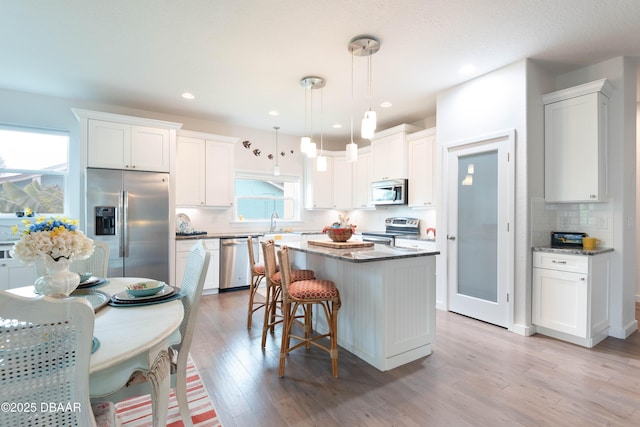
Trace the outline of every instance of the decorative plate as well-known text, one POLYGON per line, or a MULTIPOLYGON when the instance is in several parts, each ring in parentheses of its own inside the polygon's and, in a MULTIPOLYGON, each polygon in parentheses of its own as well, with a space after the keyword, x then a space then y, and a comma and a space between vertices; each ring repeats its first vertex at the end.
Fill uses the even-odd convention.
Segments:
POLYGON ((121 291, 114 295, 112 299, 119 302, 131 302, 146 301, 150 300, 167 298, 171 295, 176 292, 176 289, 166 284, 163 289, 153 295, 147 296, 142 296, 138 297, 130 295, 126 290, 121 291))
POLYGON ((95 313, 109 302, 111 297, 108 293, 102 291, 87 289, 75 289, 70 295, 70 297, 74 297, 83 298, 87 300, 93 307, 95 313))

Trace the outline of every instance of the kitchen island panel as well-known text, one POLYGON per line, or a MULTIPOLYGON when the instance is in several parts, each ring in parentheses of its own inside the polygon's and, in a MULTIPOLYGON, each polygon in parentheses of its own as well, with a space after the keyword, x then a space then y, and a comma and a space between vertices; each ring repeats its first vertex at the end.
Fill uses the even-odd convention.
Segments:
MULTIPOLYGON (((355 263, 317 253, 302 252, 290 246, 293 268, 306 268, 314 270, 317 277, 334 281, 340 291, 342 303, 338 318, 338 344, 381 371, 389 370, 431 354, 431 346, 435 337, 435 256, 396 258, 363 263, 355 263)), ((323 313, 315 311, 314 316, 314 330, 324 334, 328 329, 323 313)))

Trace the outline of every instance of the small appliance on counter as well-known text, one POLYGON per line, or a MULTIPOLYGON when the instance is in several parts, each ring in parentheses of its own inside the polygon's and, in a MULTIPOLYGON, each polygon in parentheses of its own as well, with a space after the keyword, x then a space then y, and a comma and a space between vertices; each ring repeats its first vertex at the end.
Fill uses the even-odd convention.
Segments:
POLYGON ((176 236, 183 237, 196 236, 201 235, 205 235, 208 233, 205 231, 196 230, 191 227, 191 221, 187 214, 180 213, 176 215, 176 236))
POLYGON ((583 244, 582 237, 588 237, 588 234, 584 232, 563 232, 551 231, 551 247, 558 248, 582 248, 583 244))

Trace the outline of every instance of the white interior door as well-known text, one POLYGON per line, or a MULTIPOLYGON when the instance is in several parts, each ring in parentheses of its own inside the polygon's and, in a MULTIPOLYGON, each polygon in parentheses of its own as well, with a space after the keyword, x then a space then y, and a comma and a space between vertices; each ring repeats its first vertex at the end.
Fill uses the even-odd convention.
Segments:
POLYGON ((512 222, 512 172, 510 162, 510 138, 508 136, 448 148, 448 205, 447 234, 449 310, 458 313, 504 327, 509 326, 509 284, 513 262, 513 249, 510 226, 512 222))

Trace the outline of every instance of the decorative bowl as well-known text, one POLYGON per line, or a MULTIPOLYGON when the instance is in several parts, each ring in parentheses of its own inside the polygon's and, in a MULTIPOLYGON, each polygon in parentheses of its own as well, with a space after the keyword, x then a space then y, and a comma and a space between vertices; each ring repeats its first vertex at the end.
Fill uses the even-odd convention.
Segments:
POLYGON ((335 242, 345 242, 349 240, 352 236, 353 232, 352 228, 328 228, 327 233, 331 240, 335 242))
POLYGON ((92 277, 92 273, 90 272, 81 272, 77 274, 80 276, 80 283, 86 282, 88 280, 92 277))
POLYGON ((153 280, 147 280, 149 281, 135 283, 127 286, 125 291, 130 295, 136 297, 150 296, 155 294, 164 288, 165 284, 164 282, 153 280))

